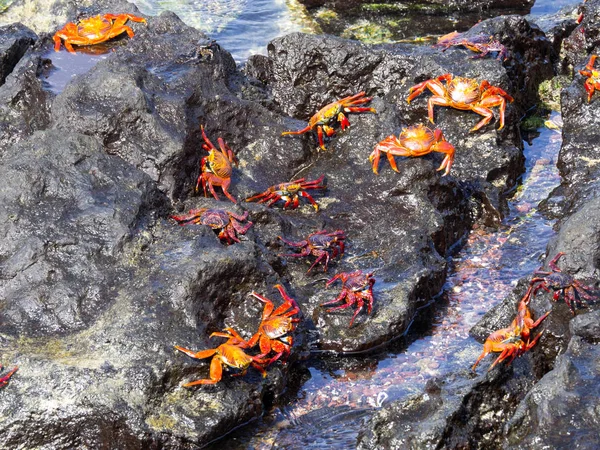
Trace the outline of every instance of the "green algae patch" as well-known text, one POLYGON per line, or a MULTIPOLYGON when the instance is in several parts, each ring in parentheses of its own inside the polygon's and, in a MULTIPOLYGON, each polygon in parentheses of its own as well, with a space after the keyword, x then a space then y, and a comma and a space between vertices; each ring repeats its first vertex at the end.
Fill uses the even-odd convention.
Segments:
POLYGON ((382 43, 389 43, 392 39, 392 32, 388 29, 380 25, 379 25, 364 21, 354 25, 353 25, 345 29, 341 36, 341 37, 349 39, 355 39, 365 43, 373 44, 382 43))
POLYGON ((541 106, 544 108, 560 112, 561 108, 560 103, 560 98, 561 90, 566 87, 571 83, 571 78, 564 76, 557 76, 551 79, 543 81, 539 86, 538 91, 538 95, 540 99, 541 106))
POLYGON ((535 115, 526 118, 521 122, 520 126, 522 130, 529 131, 534 131, 545 126, 545 118, 535 115))

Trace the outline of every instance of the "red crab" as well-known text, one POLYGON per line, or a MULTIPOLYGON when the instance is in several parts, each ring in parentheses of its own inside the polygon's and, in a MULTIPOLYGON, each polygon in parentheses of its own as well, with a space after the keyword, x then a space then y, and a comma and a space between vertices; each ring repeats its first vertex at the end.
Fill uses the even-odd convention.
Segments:
POLYGON ((214 384, 218 382, 222 379, 223 365, 243 370, 239 375, 244 375, 250 365, 260 371, 265 378, 267 372, 263 369, 268 363, 268 361, 255 356, 251 356, 245 353, 243 350, 249 348, 248 343, 232 328, 228 327, 223 330, 225 332, 213 332, 210 337, 214 336, 227 338, 227 341, 216 348, 196 352, 179 346, 173 346, 178 350, 195 359, 204 359, 212 356, 209 379, 202 379, 183 384, 183 387, 189 387, 201 384, 214 384))
POLYGON ((244 235, 253 224, 250 220, 245 226, 240 223, 246 220, 249 214, 247 210, 243 215, 238 215, 228 211, 216 209, 202 208, 190 210, 188 214, 170 216, 182 225, 185 225, 190 223, 210 226, 214 230, 220 230, 218 237, 229 245, 235 242, 240 243, 237 234, 244 235))
POLYGON ((596 90, 600 90, 600 72, 594 69, 594 66, 597 55, 591 55, 590 59, 584 70, 579 70, 579 73, 587 78, 584 84, 585 89, 588 95, 588 103, 590 102, 595 91, 596 90))
POLYGON ((376 280, 373 276, 373 273, 365 274, 360 269, 350 273, 339 273, 326 282, 326 287, 328 287, 338 279, 342 279, 342 290, 338 297, 331 301, 321 304, 320 306, 330 305, 342 301, 346 303, 326 310, 329 312, 347 308, 356 305, 356 309, 349 325, 351 327, 355 319, 364 306, 365 302, 367 303, 367 314, 371 313, 374 298, 372 289, 376 280))
POLYGON ((196 191, 198 191, 200 183, 202 184, 205 196, 208 196, 206 188, 208 187, 215 199, 219 200, 213 186, 220 186, 226 197, 234 203, 238 202, 229 194, 228 189, 231 183, 232 163, 237 166, 237 160, 231 150, 219 136, 218 141, 220 151, 216 149, 206 135, 203 126, 201 126, 202 135, 205 142, 202 147, 208 151, 209 155, 201 159, 201 171, 196 184, 196 191))
POLYGON ((336 131, 329 124, 336 119, 340 124, 343 131, 350 126, 350 124, 344 113, 377 112, 374 108, 354 106, 370 102, 373 98, 365 96, 365 91, 356 94, 331 103, 325 106, 310 118, 308 125, 304 129, 297 131, 287 131, 282 133, 282 135, 299 135, 314 129, 316 126, 319 145, 322 150, 326 150, 323 140, 323 133, 330 138, 336 131))
POLYGON ((285 200, 284 208, 291 206, 291 209, 296 209, 299 204, 299 196, 306 198, 312 204, 317 212, 319 207, 312 196, 304 191, 311 189, 326 189, 326 186, 319 184, 325 179, 323 174, 318 180, 306 181, 304 177, 290 182, 284 183, 269 187, 266 191, 246 199, 246 202, 258 201, 258 203, 262 203, 269 202, 267 206, 271 206, 279 200, 285 200))
POLYGON ((146 19, 129 14, 106 14, 101 16, 100 15, 80 20, 77 24, 71 22, 66 24, 63 28, 55 33, 53 38, 55 51, 60 51, 61 39, 63 39, 65 48, 70 52, 75 53, 72 45, 85 46, 101 43, 113 38, 123 33, 127 33, 130 38, 134 38, 134 33, 132 29, 124 24, 129 20, 142 23, 146 23, 146 19))
POLYGON ((295 328, 300 319, 290 317, 299 313, 300 309, 293 298, 289 297, 281 285, 275 285, 285 302, 275 309, 272 301, 254 292, 249 294, 265 304, 260 325, 257 331, 247 343, 249 348, 259 343, 261 354, 255 357, 260 358, 267 356, 272 351, 277 354, 267 361, 269 365, 282 357, 285 361, 289 355, 293 340, 292 336, 286 336, 287 332, 292 332, 295 328))
POLYGON ((463 46, 472 51, 479 53, 471 58, 482 58, 491 52, 498 52, 497 59, 507 60, 508 56, 508 52, 505 46, 501 44, 498 40, 494 40, 492 36, 482 34, 469 37, 464 37, 464 33, 461 33, 454 31, 443 36, 438 39, 437 43, 432 46, 436 48, 443 48, 442 51, 446 50, 452 46, 463 46))
POLYGON ((565 253, 560 252, 549 263, 550 271, 536 270, 533 275, 543 275, 541 276, 535 276, 530 283, 532 285, 539 283, 535 288, 534 295, 542 288, 547 292, 554 291, 553 300, 557 301, 562 293, 567 304, 574 316, 575 312, 574 305, 588 306, 586 300, 593 300, 594 296, 590 295, 587 291, 593 291, 593 288, 585 285, 564 272, 556 265, 558 261, 565 253))
POLYGON ((410 88, 407 100, 409 103, 427 88, 435 95, 428 100, 428 115, 430 122, 434 124, 433 115, 434 105, 447 106, 462 110, 470 110, 485 117, 469 131, 476 131, 489 123, 493 117, 493 113, 490 107, 500 106, 500 125, 498 129, 502 129, 504 125, 504 115, 506 107, 506 101, 512 102, 513 98, 500 88, 492 85, 485 79, 480 83, 474 79, 459 77, 455 77, 451 74, 447 73, 432 79, 424 81, 410 88), (446 81, 445 87, 441 81, 446 81))
POLYGON ((378 168, 381 152, 386 153, 390 164, 394 171, 399 172, 394 156, 401 156, 412 157, 421 156, 433 152, 440 152, 446 155, 437 171, 445 169, 443 177, 448 174, 453 163, 455 150, 454 146, 446 141, 441 130, 439 129, 432 130, 422 125, 416 125, 403 130, 398 138, 392 134, 377 144, 369 159, 372 163, 373 172, 378 175, 378 168))
MULTIPOLYGON (((8 373, 1 377, 0 378, 0 388, 4 387, 8 385, 10 379, 15 372, 17 372, 18 368, 19 367, 14 367, 13 369, 8 372, 8 373)), ((0 370, 2 370, 4 366, 0 365, 0 370)))
POLYGON ((526 293, 519 303, 517 315, 509 327, 501 329, 489 335, 484 344, 483 350, 471 369, 474 370, 481 360, 488 354, 492 352, 502 352, 489 368, 488 371, 492 369, 496 364, 509 358, 507 364, 511 364, 514 359, 534 347, 544 331, 542 331, 531 341, 531 330, 536 327, 551 313, 547 312, 536 321, 533 320, 528 306, 530 301, 533 287, 531 284, 526 293))
POLYGON ((309 256, 311 254, 317 258, 307 271, 307 273, 311 271, 313 267, 324 259, 324 271, 327 271, 328 264, 330 257, 342 256, 344 251, 344 245, 345 235, 342 230, 337 230, 333 232, 327 232, 325 229, 311 234, 304 240, 296 242, 287 240, 279 236, 280 239, 289 246, 302 248, 301 253, 284 254, 279 256, 300 258, 309 256))

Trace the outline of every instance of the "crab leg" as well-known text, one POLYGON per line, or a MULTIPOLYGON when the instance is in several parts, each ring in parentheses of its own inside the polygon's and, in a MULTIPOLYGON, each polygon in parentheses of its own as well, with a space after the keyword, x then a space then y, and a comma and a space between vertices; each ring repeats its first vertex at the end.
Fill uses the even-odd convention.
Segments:
MULTIPOLYGON (((6 386, 9 382, 10 379, 15 372, 17 372, 18 368, 18 366, 15 367, 5 375, 0 378, 0 387, 2 387, 6 386)), ((0 366, 0 371, 2 368, 2 366, 0 366)))

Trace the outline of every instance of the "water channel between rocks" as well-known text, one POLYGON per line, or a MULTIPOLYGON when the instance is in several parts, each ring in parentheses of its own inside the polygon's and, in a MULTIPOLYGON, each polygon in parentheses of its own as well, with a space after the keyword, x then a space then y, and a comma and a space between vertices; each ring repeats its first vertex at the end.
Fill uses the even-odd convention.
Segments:
MULTIPOLYGON (((295 400, 286 406, 274 409, 269 415, 238 430, 209 448, 246 449, 286 448, 291 449, 353 448, 364 420, 383 404, 421 392, 427 379, 471 367, 483 347, 468 335, 469 329, 474 326, 486 311, 506 297, 520 279, 541 265, 541 257, 552 234, 553 221, 546 220, 535 208, 560 182, 556 162, 561 143, 560 131, 542 128, 530 144, 525 142, 526 170, 521 184, 510 201, 510 213, 497 231, 478 229, 472 231, 465 246, 453 259, 442 297, 425 313, 431 317, 431 327, 410 331, 405 337, 380 354, 337 358, 309 363, 310 378, 300 389, 295 400)), ((548 119, 553 122, 560 121, 560 115, 554 112, 548 119)))

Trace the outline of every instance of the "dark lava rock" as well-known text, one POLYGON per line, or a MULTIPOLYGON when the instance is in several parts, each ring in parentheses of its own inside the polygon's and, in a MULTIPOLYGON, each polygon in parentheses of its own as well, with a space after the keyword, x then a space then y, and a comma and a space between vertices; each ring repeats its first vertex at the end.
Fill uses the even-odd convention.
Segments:
MULTIPOLYGON (((42 57, 39 50, 40 42, 38 41, 35 48, 20 55, 18 60, 11 59, 11 66, 4 83, 0 85, 0 154, 6 150, 9 146, 30 135, 35 131, 45 129, 50 121, 50 115, 51 95, 43 89, 43 82, 37 77, 43 70, 46 63, 42 57)), ((13 26, 5 27, 5 29, 11 30, 13 26)), ((17 53, 13 53, 13 57, 17 57, 17 53)), ((28 42, 29 38, 23 38, 28 42)))
POLYGON ((553 370, 531 389, 505 428, 505 448, 560 448, 571 447, 585 449, 593 449, 598 447, 598 431, 600 424, 598 412, 600 393, 600 334, 600 309, 590 313, 580 315, 571 321, 571 330, 572 336, 566 351, 557 358, 553 370))
MULTIPOLYGON (((4 239, 0 256, 0 289, 3 293, 0 355, 21 368, 0 399, 4 417, 0 440, 6 447, 31 446, 58 448, 91 447, 106 443, 123 448, 195 448, 262 414, 285 391, 288 365, 274 364, 264 380, 252 368, 244 378, 226 375, 218 385, 185 390, 180 383, 207 377, 208 361, 197 363, 172 348, 175 344, 198 350, 218 347, 223 341, 208 335, 231 325, 248 339, 258 326, 262 305, 247 296, 253 289, 280 303, 273 284, 283 283, 302 308, 304 319, 299 325, 292 360, 311 345, 327 350, 355 352, 370 349, 404 333, 419 306, 431 302, 444 283, 447 259, 476 220, 495 226, 506 209, 505 193, 514 186, 523 166, 518 120, 528 104, 536 74, 510 73, 497 59, 472 60, 463 52, 408 46, 368 47, 343 39, 295 34, 272 42, 269 57, 254 57, 247 67, 252 80, 237 71, 230 55, 167 12, 143 25, 133 24, 137 36, 115 41, 113 51, 86 74, 76 76, 59 95, 47 93, 37 78, 45 63, 38 53, 24 55, 0 90, 0 94, 30 93, 22 111, 33 111, 32 98, 40 100, 40 122, 20 132, 26 112, 6 117, 13 130, 2 158, 4 239), (408 125, 426 122, 427 92, 409 105, 405 102, 409 86, 447 72, 487 80, 515 95, 518 104, 508 105, 505 130, 497 131, 497 120, 475 133, 467 132, 481 117, 469 112, 436 107, 435 123, 458 149, 454 167, 446 178, 435 172, 442 155, 398 160, 400 175, 382 159, 379 176, 374 175, 367 158, 378 141, 408 125), (330 139, 326 153, 317 151, 313 136, 281 136, 282 131, 303 128, 310 116, 328 102, 366 89, 378 114, 350 114, 351 128, 330 139), (203 155, 200 124, 214 143, 221 136, 239 157, 239 167, 234 168, 231 191, 239 205, 202 198, 194 189, 203 155), (328 314, 318 305, 337 296, 340 284, 325 290, 325 280, 337 273, 359 269, 375 273, 375 303, 372 315, 361 314, 352 328, 348 328, 352 310, 328 314), (346 253, 323 274, 319 266, 307 275, 309 260, 284 259, 278 255, 289 252, 277 237, 300 239, 320 229, 343 229, 348 237, 346 253), (248 209, 255 224, 239 244, 224 246, 212 230, 200 225, 180 227, 168 215, 201 206, 223 208, 240 213, 248 209), (315 196, 321 207, 318 212, 304 203, 297 211, 246 203, 242 200, 275 184, 301 177, 314 180, 324 173, 328 190, 315 196), (315 342, 305 342, 309 331, 315 342)), ((538 39, 543 73, 550 47, 538 31, 509 18, 499 26, 518 26, 520 35, 538 39)), ((119 11, 138 12, 131 4, 113 1, 78 10, 73 16, 119 11)), ((47 38, 39 44, 53 50, 47 38)))
POLYGON ((0 28, 0 86, 4 83, 6 78, 13 70, 17 63, 25 53, 28 48, 37 40, 37 35, 32 31, 26 27, 20 24, 8 25, 0 28))

